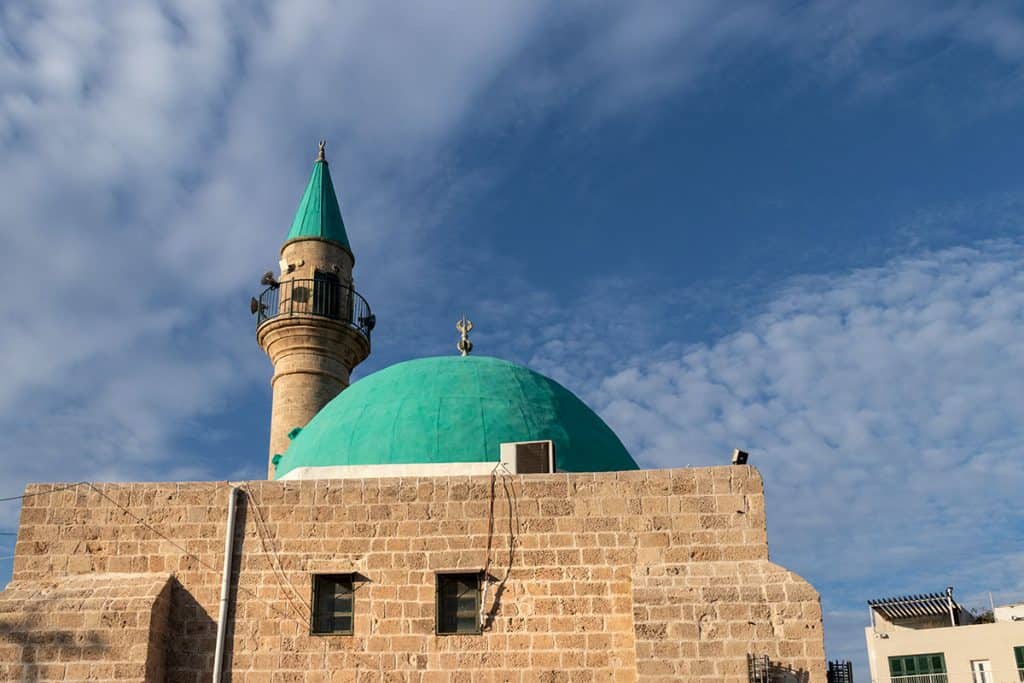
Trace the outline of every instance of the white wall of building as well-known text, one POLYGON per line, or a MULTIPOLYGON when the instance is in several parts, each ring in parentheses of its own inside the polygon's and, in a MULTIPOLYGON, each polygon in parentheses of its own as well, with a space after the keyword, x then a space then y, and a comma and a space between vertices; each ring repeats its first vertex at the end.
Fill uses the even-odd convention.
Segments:
POLYGON ((994 676, 988 683, 1019 683, 1021 679, 1016 664, 1013 647, 1024 646, 1024 621, 1005 621, 954 627, 912 629, 886 623, 881 631, 869 626, 865 631, 872 683, 891 683, 888 658, 892 656, 903 656, 936 653, 944 653, 949 683, 974 683, 971 664, 972 660, 989 660, 994 676))
POLYGON ((1024 603, 1013 604, 1000 606, 994 608, 994 617, 997 622, 1002 621, 1010 622, 1013 621, 1024 621, 1024 603))

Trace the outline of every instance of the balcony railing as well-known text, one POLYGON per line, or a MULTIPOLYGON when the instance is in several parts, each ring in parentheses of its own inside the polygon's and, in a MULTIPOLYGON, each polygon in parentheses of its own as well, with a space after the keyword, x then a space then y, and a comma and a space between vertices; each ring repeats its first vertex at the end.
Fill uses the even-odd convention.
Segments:
POLYGON ((916 674, 897 676, 891 676, 892 683, 949 683, 948 673, 932 673, 930 674, 916 674))
POLYGON ((316 278, 318 279, 290 279, 271 285, 252 301, 252 312, 257 318, 257 326, 269 320, 285 316, 297 316, 308 315, 319 316, 346 323, 359 332, 369 343, 371 333, 375 325, 375 317, 365 299, 350 287, 333 280, 316 278))
POLYGON ((1017 671, 1018 671, 1018 675, 1019 681, 1024 682, 1024 667, 1020 667, 1017 671))

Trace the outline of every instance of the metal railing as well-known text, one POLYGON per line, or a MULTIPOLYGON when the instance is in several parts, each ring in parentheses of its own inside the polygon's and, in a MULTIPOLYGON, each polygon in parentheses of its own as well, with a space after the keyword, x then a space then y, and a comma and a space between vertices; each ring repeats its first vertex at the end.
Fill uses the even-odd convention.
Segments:
POLYGON ((889 680, 894 683, 1005 683, 1020 681, 1024 682, 1024 668, 1014 667, 1009 669, 1008 677, 992 670, 980 671, 962 670, 943 673, 905 675, 897 676, 890 676, 889 680))
POLYGON ((748 683, 808 683, 811 675, 805 670, 792 668, 776 662, 772 662, 767 655, 747 654, 748 683))
POLYGON ((375 325, 375 317, 365 299, 349 286, 327 279, 290 279, 271 285, 252 301, 252 312, 257 318, 257 326, 269 320, 283 316, 310 315, 319 316, 346 323, 361 333, 369 343, 371 333, 375 325))
POLYGON ((843 661, 837 660, 828 662, 827 677, 827 683, 853 683, 853 679, 852 662, 848 660, 843 661))

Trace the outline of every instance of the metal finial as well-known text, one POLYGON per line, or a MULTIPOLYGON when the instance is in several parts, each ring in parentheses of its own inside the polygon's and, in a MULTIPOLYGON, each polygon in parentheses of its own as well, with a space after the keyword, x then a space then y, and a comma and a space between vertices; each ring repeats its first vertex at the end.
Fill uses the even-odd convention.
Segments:
POLYGON ((468 356, 473 349, 473 345, 468 336, 473 327, 473 323, 463 315, 456 325, 456 330, 459 331, 461 336, 457 346, 461 356, 468 356))
POLYGON ((315 161, 322 161, 326 162, 325 152, 326 140, 322 138, 319 142, 319 146, 318 155, 315 161))

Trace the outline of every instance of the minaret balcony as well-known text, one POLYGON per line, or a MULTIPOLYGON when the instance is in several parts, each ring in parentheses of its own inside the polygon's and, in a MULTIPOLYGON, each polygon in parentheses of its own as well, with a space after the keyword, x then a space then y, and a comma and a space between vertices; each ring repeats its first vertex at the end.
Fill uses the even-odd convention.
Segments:
POLYGON ((257 328, 269 321, 289 317, 304 317, 323 318, 346 324, 361 335, 369 345, 371 333, 375 325, 375 318, 366 300, 352 288, 335 280, 317 278, 313 279, 290 279, 273 283, 256 298, 251 300, 251 309, 257 320, 257 328))

